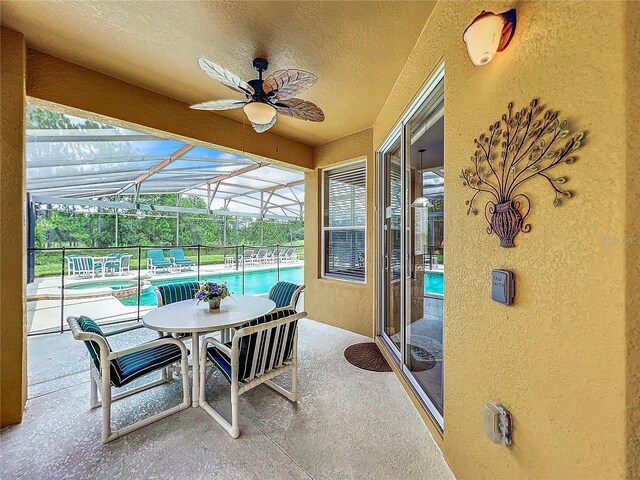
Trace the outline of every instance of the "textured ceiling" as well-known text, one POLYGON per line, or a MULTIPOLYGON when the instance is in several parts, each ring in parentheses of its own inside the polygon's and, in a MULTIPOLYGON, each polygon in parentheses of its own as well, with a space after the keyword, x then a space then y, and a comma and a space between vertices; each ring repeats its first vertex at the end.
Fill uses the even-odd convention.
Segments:
MULTIPOLYGON (((205 56, 247 80, 257 76, 250 63, 256 54, 266 54, 270 61, 270 72, 283 68, 299 68, 316 73, 320 80, 301 96, 318 104, 325 111, 326 119, 324 123, 311 123, 279 116, 277 133, 310 144, 320 144, 372 126, 436 2, 169 2, 135 1, 32 2, 19 0, 2 0, 1 5, 2 24, 24 33, 30 47, 189 103, 225 98, 242 98, 238 94, 217 83, 202 73, 196 62, 197 56, 205 56)), ((226 116, 242 120, 242 110, 222 112, 226 116)))

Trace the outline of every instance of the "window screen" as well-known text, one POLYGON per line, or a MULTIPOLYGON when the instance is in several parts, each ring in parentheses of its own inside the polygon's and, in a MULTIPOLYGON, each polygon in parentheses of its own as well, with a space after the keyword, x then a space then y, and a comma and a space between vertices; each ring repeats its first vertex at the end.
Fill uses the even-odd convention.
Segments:
POLYGON ((366 183, 366 169, 365 162, 325 171, 324 176, 324 217, 323 226, 324 248, 324 275, 334 277, 361 281, 365 280, 366 183))

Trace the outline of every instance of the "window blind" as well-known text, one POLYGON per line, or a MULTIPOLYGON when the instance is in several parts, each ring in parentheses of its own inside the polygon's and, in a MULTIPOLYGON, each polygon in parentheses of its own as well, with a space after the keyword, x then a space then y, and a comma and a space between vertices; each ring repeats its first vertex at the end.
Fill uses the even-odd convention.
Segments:
POLYGON ((325 171, 324 180, 324 221, 323 225, 324 247, 324 274, 328 276, 363 281, 365 277, 366 185, 366 167, 363 162, 345 167, 325 171))

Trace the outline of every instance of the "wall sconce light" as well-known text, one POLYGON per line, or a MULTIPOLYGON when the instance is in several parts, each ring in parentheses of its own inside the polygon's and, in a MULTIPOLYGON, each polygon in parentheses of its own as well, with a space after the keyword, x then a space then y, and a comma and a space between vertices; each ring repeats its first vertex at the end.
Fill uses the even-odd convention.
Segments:
POLYGON ((482 11, 471 23, 465 30, 463 34, 463 40, 467 47, 468 53, 474 65, 480 66, 490 62, 494 57, 496 52, 504 50, 508 45, 515 31, 516 23, 516 9, 511 10, 498 14, 492 12, 482 11))

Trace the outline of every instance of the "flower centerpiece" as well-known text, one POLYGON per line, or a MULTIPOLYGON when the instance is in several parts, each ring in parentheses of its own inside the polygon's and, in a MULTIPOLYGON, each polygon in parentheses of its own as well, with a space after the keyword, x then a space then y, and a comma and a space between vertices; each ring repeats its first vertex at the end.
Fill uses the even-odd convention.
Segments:
POLYGON ((220 283, 206 281, 201 284, 199 289, 196 293, 195 298, 199 304, 202 301, 208 301, 210 309, 219 309, 221 300, 231 295, 231 293, 228 288, 226 282, 220 283))

